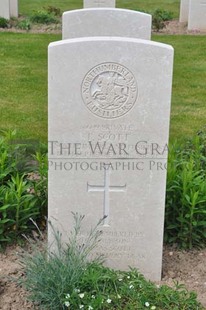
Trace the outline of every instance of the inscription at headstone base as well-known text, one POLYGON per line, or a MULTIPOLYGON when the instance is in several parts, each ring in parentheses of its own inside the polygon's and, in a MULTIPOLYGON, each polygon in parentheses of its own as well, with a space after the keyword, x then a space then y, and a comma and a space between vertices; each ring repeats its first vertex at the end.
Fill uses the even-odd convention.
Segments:
MULTIPOLYGON (((129 266, 138 268, 146 277, 152 280, 160 280, 161 275, 163 232, 168 144, 173 58, 173 50, 170 46, 146 40, 120 37, 89 37, 72 39, 51 43, 49 49, 49 217, 55 228, 61 232, 66 243, 73 226, 72 211, 86 216, 82 228, 82 237, 86 236, 102 217, 106 216, 100 228, 103 232, 102 239, 96 251, 106 256, 106 265, 118 269, 127 270, 129 266)), ((49 245, 53 244, 53 235, 49 228, 49 245)))
POLYGON ((84 0, 84 8, 88 8, 101 7, 113 7, 114 9, 115 5, 115 0, 84 0))
POLYGON ((63 23, 62 27, 63 39, 82 37, 105 36, 115 36, 137 38, 146 39, 150 40, 151 36, 151 28, 152 20, 151 15, 143 13, 130 10, 109 8, 95 8, 97 9, 91 8, 93 9, 86 9, 70 11, 63 13, 63 23))

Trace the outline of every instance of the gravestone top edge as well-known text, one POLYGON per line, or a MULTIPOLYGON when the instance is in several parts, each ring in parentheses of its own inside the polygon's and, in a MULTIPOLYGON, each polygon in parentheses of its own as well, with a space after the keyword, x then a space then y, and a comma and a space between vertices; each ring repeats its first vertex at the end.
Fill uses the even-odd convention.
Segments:
POLYGON ((129 9, 116 8, 104 7, 100 8, 98 7, 96 8, 89 8, 77 9, 63 12, 63 16, 69 14, 81 12, 85 12, 100 11, 104 11, 109 12, 107 11, 116 12, 128 12, 133 14, 151 17, 153 16, 150 14, 138 11, 136 11, 129 9))
POLYGON ((66 45, 74 43, 98 42, 99 41, 104 42, 102 41, 109 42, 117 42, 122 43, 120 42, 137 43, 146 45, 171 50, 173 53, 174 49, 173 46, 164 43, 160 43, 155 41, 141 39, 125 37, 116 37, 110 36, 112 37, 103 36, 101 37, 86 37, 67 39, 61 40, 50 43, 48 46, 49 49, 54 47, 56 46, 57 47, 62 45, 66 45))

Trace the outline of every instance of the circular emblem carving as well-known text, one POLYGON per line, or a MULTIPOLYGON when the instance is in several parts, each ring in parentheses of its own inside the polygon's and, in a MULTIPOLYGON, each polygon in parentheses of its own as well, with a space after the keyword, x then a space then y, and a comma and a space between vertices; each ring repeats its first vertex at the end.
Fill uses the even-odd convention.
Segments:
POLYGON ((119 64, 113 63, 104 63, 96 66, 87 73, 82 83, 82 97, 85 104, 90 111, 94 114, 102 118, 109 119, 117 118, 123 116, 131 110, 135 103, 137 96, 137 85, 136 80, 133 74, 125 67, 119 64))

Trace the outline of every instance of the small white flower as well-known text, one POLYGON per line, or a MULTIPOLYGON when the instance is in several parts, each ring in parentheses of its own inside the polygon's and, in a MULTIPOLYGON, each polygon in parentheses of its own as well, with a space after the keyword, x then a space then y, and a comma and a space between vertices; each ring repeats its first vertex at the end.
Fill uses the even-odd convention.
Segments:
POLYGON ((106 302, 110 304, 112 301, 109 297, 106 301, 106 302))
POLYGON ((80 293, 79 296, 81 299, 83 298, 85 294, 84 293, 80 293))
POLYGON ((121 282, 123 279, 121 278, 117 279, 121 282))
POLYGON ((70 306, 70 302, 68 301, 67 301, 64 303, 66 307, 69 307, 70 306))
POLYGON ((95 299, 95 295, 90 296, 93 298, 91 299, 95 299))
POLYGON ((93 307, 89 305, 89 306, 88 310, 93 310, 93 307))
POLYGON ((74 292, 79 293, 80 293, 80 289, 75 288, 74 291, 74 292))
POLYGON ((121 299, 121 297, 118 293, 117 295, 117 298, 120 299, 121 299))
POLYGON ((67 294, 65 298, 68 299, 70 298, 70 294, 67 294))
POLYGON ((130 279, 130 276, 127 276, 127 279, 130 279))
POLYGON ((129 288, 132 289, 134 288, 134 285, 130 285, 129 288))
POLYGON ((156 308, 156 306, 152 306, 151 309, 151 310, 155 310, 156 308))
POLYGON ((145 306, 148 307, 150 306, 149 302, 145 302, 145 306))
POLYGON ((84 305, 80 305, 79 308, 82 309, 84 308, 84 305))

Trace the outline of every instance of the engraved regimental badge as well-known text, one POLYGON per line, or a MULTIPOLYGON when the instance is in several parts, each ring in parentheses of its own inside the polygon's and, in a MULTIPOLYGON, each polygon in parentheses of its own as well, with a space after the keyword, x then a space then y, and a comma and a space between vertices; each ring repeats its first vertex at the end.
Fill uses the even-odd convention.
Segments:
POLYGON ((134 105, 136 101, 138 92, 136 79, 132 73, 125 67, 119 64, 115 63, 104 63, 96 66, 87 73, 82 83, 82 97, 85 104, 90 111, 94 114, 102 118, 108 119, 112 119, 120 117, 124 115, 130 111, 134 105))

